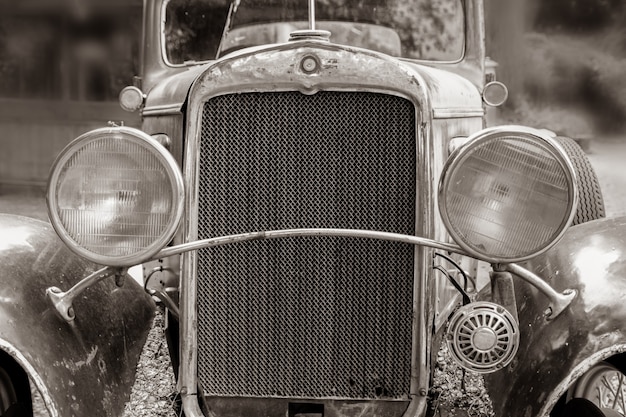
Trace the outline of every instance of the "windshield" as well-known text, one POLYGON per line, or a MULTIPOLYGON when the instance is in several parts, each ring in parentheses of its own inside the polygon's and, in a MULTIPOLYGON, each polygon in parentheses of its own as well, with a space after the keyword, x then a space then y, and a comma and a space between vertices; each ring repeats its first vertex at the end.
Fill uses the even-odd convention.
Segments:
MULTIPOLYGON (((465 20, 461 0, 315 0, 316 29, 331 31, 331 42, 370 49, 394 56, 414 59, 440 61, 456 61, 463 57, 465 20)), ((232 3, 222 0, 170 0, 165 7, 164 33, 166 61, 174 65, 215 59, 228 53, 246 47, 285 42, 293 30, 308 29, 308 0, 242 0, 232 3)))

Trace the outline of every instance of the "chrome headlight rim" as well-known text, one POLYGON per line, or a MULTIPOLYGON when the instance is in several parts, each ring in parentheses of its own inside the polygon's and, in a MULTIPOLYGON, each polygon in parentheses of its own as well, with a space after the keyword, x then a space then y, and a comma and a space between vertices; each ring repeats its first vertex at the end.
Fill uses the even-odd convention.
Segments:
POLYGON ((472 257, 495 264, 502 264, 526 261, 535 257, 547 251, 561 240, 574 219, 578 205, 578 189, 575 169, 565 150, 547 131, 524 126, 512 125, 504 125, 484 129, 468 137, 466 142, 452 152, 444 165, 439 183, 438 198, 438 203, 439 212, 446 229, 454 241, 458 245, 472 257), (532 251, 516 256, 503 256, 493 255, 480 251, 466 243, 449 217, 446 205, 446 192, 449 188, 453 175, 458 167, 464 163, 471 155, 471 151, 483 144, 495 138, 511 137, 516 135, 534 139, 536 143, 540 144, 542 149, 548 151, 560 164, 566 177, 568 192, 568 207, 557 231, 547 243, 532 251))
POLYGON ((184 185, 182 173, 176 161, 169 151, 156 140, 144 132, 135 128, 122 126, 94 129, 79 136, 68 144, 56 158, 51 168, 47 184, 46 199, 48 215, 53 228, 59 237, 72 252, 96 264, 122 268, 137 265, 149 260, 170 242, 178 229, 183 215, 184 205, 184 185), (145 248, 129 255, 114 256, 98 254, 84 247, 74 239, 64 226, 57 209, 59 201, 57 195, 60 176, 69 160, 82 148, 91 143, 110 136, 114 140, 130 140, 152 153, 161 163, 172 187, 173 214, 160 236, 145 248))

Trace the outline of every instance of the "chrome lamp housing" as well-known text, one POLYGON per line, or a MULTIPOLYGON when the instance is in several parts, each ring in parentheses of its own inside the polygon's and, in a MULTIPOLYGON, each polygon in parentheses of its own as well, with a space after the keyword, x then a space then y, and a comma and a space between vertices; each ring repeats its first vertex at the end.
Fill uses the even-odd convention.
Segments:
POLYGON ((520 126, 502 126, 483 130, 473 135, 461 146, 452 152, 445 166, 440 180, 438 204, 442 219, 453 240, 469 254, 492 263, 510 263, 529 259, 545 251, 557 242, 571 223, 577 207, 578 194, 574 167, 561 146, 545 132, 520 126))
POLYGON ((114 127, 93 130, 82 135, 69 144, 60 154, 53 165, 49 179, 47 194, 47 202, 49 217, 56 232, 71 250, 89 260, 102 265, 121 267, 136 265, 148 259, 155 254, 172 239, 182 216, 184 191, 182 174, 172 155, 152 137, 137 129, 125 127, 114 127))

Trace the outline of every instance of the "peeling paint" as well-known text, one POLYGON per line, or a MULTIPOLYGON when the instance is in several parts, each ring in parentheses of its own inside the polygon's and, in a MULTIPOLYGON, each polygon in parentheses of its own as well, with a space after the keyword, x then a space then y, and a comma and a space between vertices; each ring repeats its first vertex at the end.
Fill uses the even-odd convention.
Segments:
POLYGON ((98 351, 98 347, 94 346, 91 350, 87 356, 85 360, 73 362, 65 358, 62 362, 57 361, 52 365, 59 367, 65 367, 73 373, 77 372, 83 367, 90 364, 94 360, 96 356, 98 351))
POLYGON ((80 361, 76 362, 76 364, 78 367, 79 368, 85 365, 89 365, 92 362, 96 355, 98 350, 98 346, 94 346, 91 351, 88 355, 87 359, 84 361, 80 361))

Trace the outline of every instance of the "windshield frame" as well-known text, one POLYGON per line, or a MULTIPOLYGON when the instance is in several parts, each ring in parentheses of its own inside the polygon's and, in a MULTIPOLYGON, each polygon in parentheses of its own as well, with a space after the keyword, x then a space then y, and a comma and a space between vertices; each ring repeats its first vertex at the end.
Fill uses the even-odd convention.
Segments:
MULTIPOLYGON (((472 33, 472 24, 482 24, 482 22, 475 23, 475 18, 467 4, 472 0, 458 0, 463 14, 463 35, 462 44, 459 53, 459 57, 455 59, 445 60, 424 59, 399 56, 393 56, 394 58, 405 61, 434 65, 444 65, 457 64, 466 60, 472 41, 470 37, 472 33)), ((166 27, 167 7, 172 0, 163 0, 161 6, 159 16, 159 35, 160 53, 162 61, 167 67, 174 68, 183 68, 210 63, 223 58, 224 55, 220 55, 221 45, 218 49, 218 55, 216 58, 203 60, 186 60, 180 63, 175 63, 171 61, 167 50, 166 27)), ((222 37, 223 41, 224 35, 231 29, 226 26, 230 20, 226 23, 222 37)), ((479 7, 482 8, 482 0, 475 0, 479 7)), ((337 43, 330 42, 331 44, 354 47, 353 46, 337 43)), ((272 44, 263 44, 254 47, 258 48, 271 45, 272 44)), ((374 51, 376 50, 364 48, 365 50, 374 51)), ((229 9, 229 20, 231 12, 229 9)), ((231 1, 231 9, 233 3, 231 1)), ((485 49, 483 44, 482 49, 485 49)))

